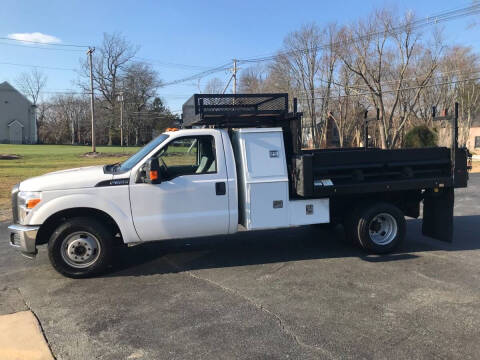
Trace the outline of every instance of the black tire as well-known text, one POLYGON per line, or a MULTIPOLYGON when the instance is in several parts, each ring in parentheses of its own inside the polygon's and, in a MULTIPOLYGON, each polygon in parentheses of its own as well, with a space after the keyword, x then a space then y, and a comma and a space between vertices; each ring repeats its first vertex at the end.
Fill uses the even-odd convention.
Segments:
POLYGON ((367 251, 378 254, 383 254, 391 252, 402 243, 405 237, 406 229, 406 224, 404 215, 401 210, 391 204, 382 202, 378 202, 357 208, 347 219, 345 225, 345 231, 348 239, 358 244, 367 251))
MULTIPOLYGON (((55 270, 65 276, 73 278, 83 278, 92 276, 103 272, 109 264, 112 256, 113 246, 113 234, 108 227, 93 218, 87 217, 77 217, 68 219, 57 227, 51 236, 48 245, 48 253, 50 261, 55 270), (98 249, 84 255, 87 259, 91 259, 91 264, 87 261, 80 269, 76 263, 74 267, 67 262, 74 262, 68 254, 67 247, 64 242, 69 240, 69 236, 73 241, 82 242, 82 234, 86 234, 84 238, 94 242, 98 249), (78 236, 77 240, 73 239, 74 236, 78 236)), ((86 252, 87 245, 83 248, 86 252)), ((72 243, 73 248, 75 248, 74 244, 72 243)))

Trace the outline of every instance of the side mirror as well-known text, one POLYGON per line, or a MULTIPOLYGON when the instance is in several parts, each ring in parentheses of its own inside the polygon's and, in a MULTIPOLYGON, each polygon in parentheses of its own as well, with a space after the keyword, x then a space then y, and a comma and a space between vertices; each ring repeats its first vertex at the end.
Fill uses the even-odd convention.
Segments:
POLYGON ((160 172, 160 167, 159 163, 158 158, 151 158, 146 162, 145 173, 145 182, 153 184, 157 184, 161 183, 160 172))

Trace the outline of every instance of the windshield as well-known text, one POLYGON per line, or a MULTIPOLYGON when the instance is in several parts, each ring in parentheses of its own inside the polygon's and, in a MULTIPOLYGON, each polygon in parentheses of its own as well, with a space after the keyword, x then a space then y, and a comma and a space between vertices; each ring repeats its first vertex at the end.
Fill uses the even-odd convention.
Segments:
POLYGON ((169 136, 165 134, 161 134, 147 144, 136 153, 122 163, 120 165, 116 170, 121 172, 128 171, 133 168, 136 164, 159 145, 165 141, 169 136))

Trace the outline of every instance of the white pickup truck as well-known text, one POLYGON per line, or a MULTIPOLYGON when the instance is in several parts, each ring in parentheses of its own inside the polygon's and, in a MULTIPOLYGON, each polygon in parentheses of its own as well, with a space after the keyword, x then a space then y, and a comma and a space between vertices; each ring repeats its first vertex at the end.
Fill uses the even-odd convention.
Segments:
MULTIPOLYGON (((337 191, 335 173, 328 177, 321 175, 313 180, 317 195, 307 196, 297 195, 303 191, 296 191, 292 177, 292 160, 287 153, 285 142, 285 127, 254 127, 241 128, 196 128, 165 132, 121 164, 87 167, 54 172, 23 181, 12 189, 13 223, 10 227, 10 244, 28 256, 36 256, 38 244, 48 243, 49 260, 56 270, 69 277, 86 277, 104 270, 114 254, 114 242, 131 244, 168 239, 196 237, 236 233, 240 223, 247 231, 343 221, 348 234, 367 250, 381 253, 388 252, 398 245, 405 236, 404 213, 418 217, 416 208, 422 199, 419 195, 431 188, 438 192, 450 186, 438 177, 432 183, 412 186, 395 190, 394 186, 382 187, 381 196, 377 190, 354 195, 324 195, 321 191, 337 191)), ((338 177, 338 192, 343 191, 341 177, 338 177)), ((379 183, 366 182, 368 186, 379 183)))

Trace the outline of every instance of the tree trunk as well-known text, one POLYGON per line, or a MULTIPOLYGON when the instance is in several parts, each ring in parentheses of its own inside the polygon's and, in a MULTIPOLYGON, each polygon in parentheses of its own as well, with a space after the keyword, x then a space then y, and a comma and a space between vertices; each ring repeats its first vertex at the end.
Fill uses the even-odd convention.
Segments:
POLYGON ((71 144, 74 145, 75 143, 75 125, 73 116, 72 115, 71 124, 71 144))
POLYGON ((380 144, 382 149, 387 149, 387 143, 385 131, 384 118, 384 112, 383 103, 382 106, 380 108, 380 119, 378 122, 378 128, 380 135, 380 144))

